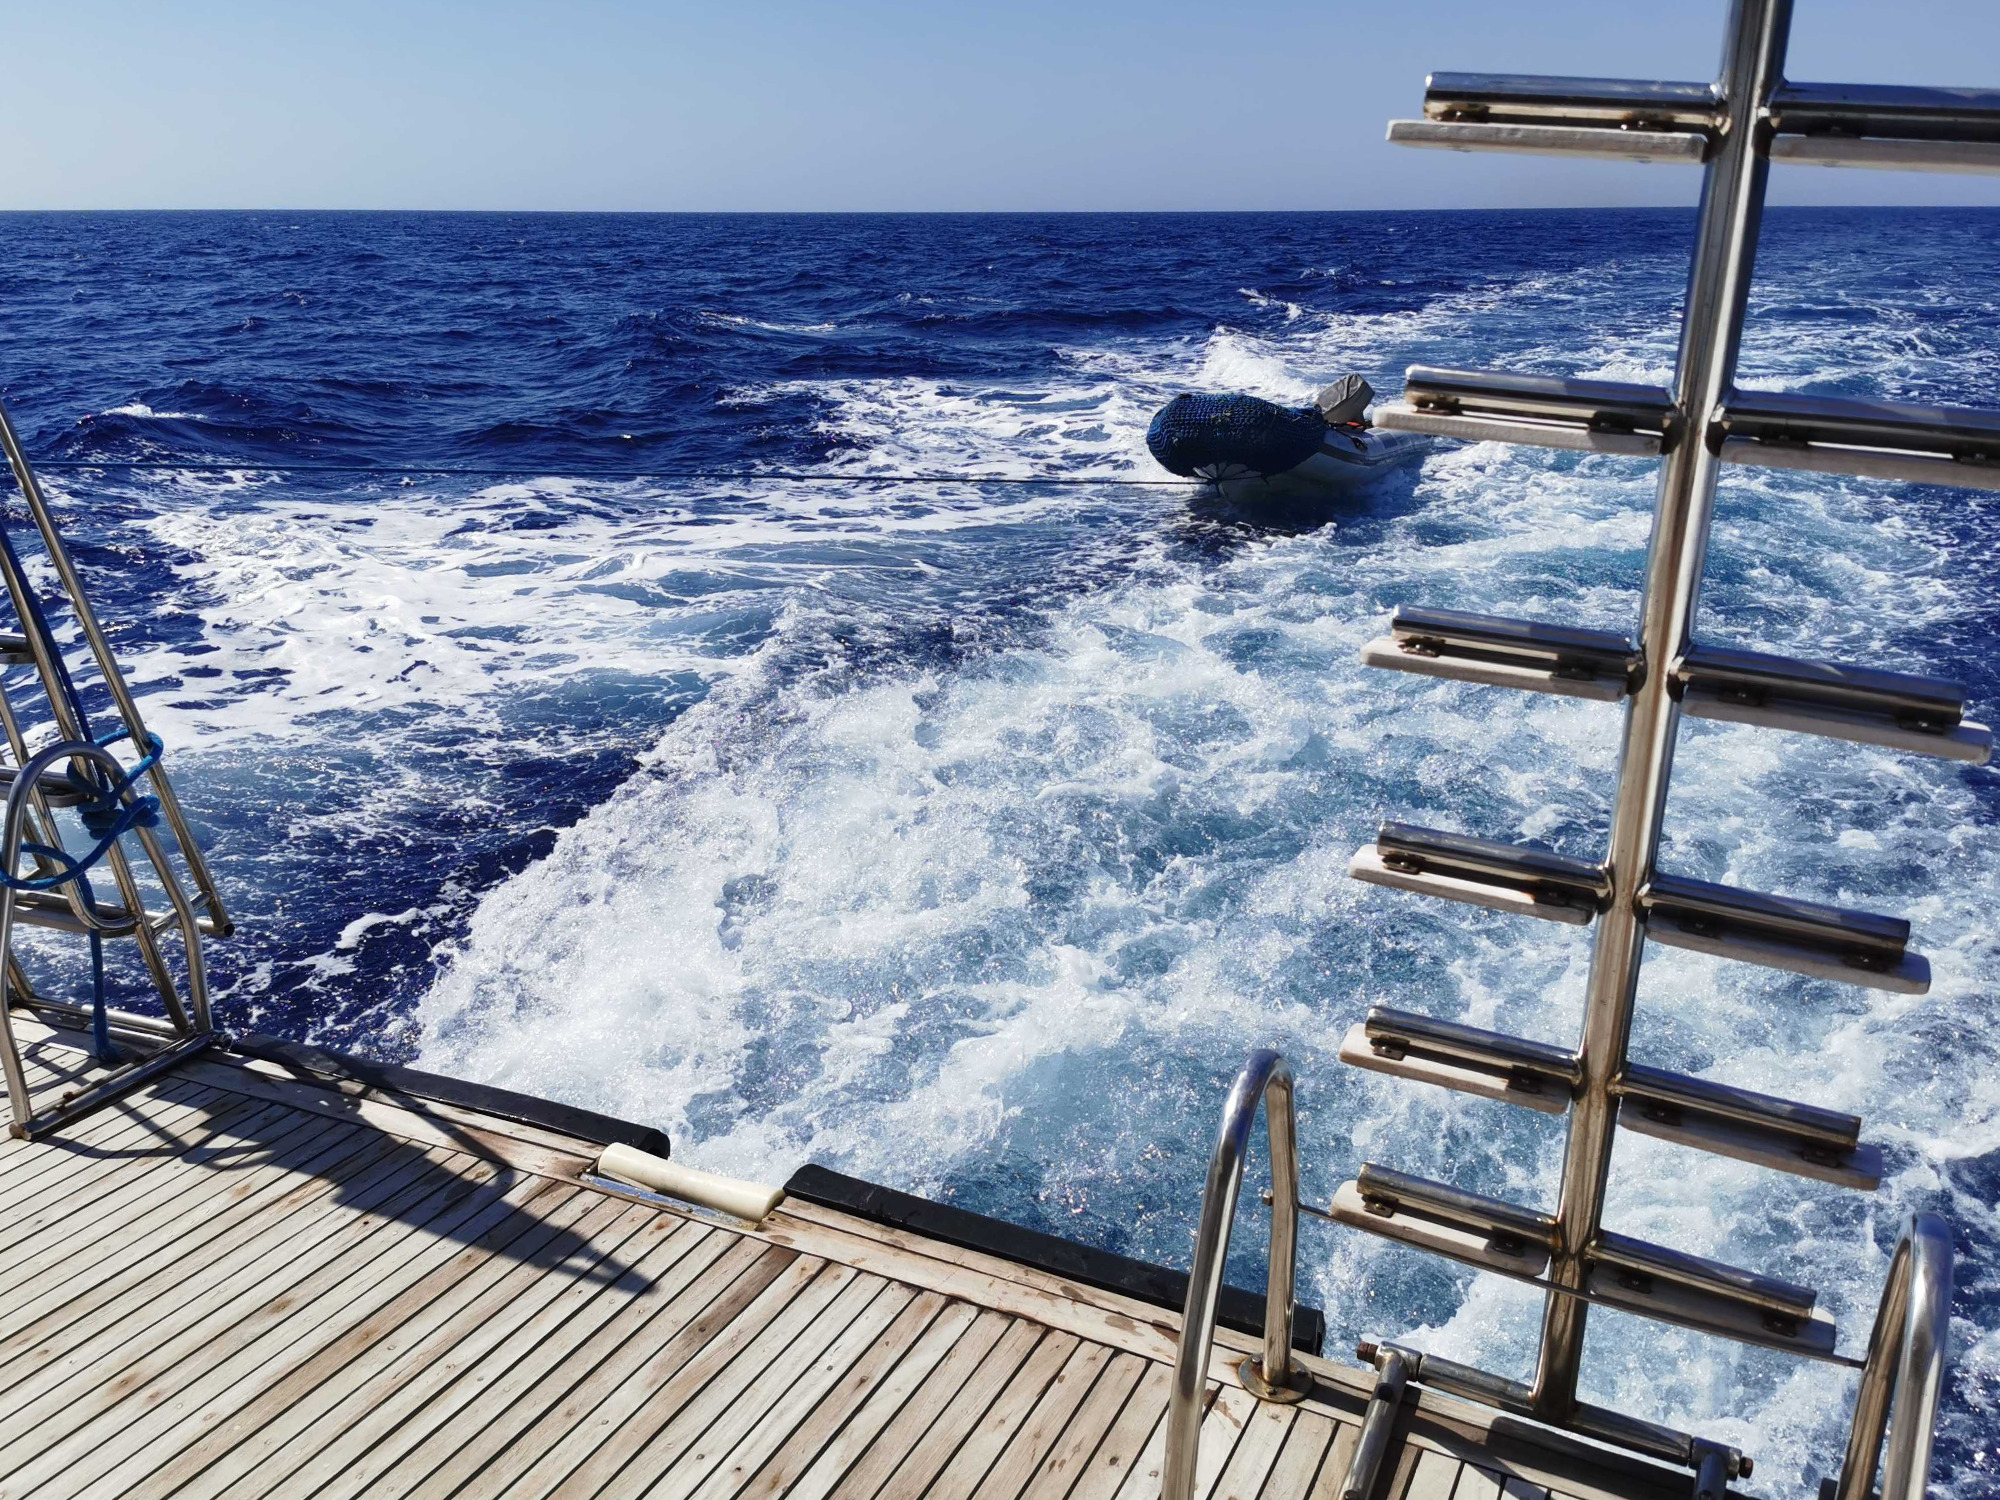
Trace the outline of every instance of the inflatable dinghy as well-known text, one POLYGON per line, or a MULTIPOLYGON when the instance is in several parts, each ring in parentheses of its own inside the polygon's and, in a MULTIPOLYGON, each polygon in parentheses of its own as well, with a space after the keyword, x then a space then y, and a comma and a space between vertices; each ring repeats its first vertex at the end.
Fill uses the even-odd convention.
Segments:
POLYGON ((1348 375, 1323 389, 1312 407, 1289 408, 1246 395, 1178 395, 1157 413, 1146 436, 1150 452, 1172 474, 1213 481, 1229 500, 1252 498, 1261 493, 1324 493, 1354 488, 1421 459, 1430 449, 1431 439, 1419 434, 1377 430, 1366 424, 1366 409, 1375 392, 1358 376, 1348 375))

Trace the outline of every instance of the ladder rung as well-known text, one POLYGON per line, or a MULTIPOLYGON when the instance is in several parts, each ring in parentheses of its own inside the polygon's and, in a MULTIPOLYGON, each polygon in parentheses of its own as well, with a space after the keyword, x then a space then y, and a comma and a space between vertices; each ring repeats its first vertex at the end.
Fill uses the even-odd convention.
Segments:
POLYGON ((1916 86, 1785 83, 1774 92, 1769 108, 1776 131, 1786 135, 1814 134, 1911 140, 2000 142, 2000 91, 1916 86))
POLYGON ((1574 1055, 1557 1047, 1385 1007, 1375 1007, 1344 1038, 1338 1057, 1352 1065, 1519 1105, 1550 1114, 1564 1114, 1582 1070, 1574 1055))
POLYGON ((1710 428, 1724 462, 1907 480, 1986 489, 2000 489, 2000 412, 1791 394, 1737 391, 1729 397, 1710 428))
POLYGON ((0 664, 9 665, 31 665, 34 661, 33 653, 26 636, 0 634, 0 664))
POLYGON ((1619 1127, 1686 1147, 1865 1192, 1879 1188, 1883 1158, 1878 1147, 1859 1143, 1843 1149, 1775 1127, 1693 1109, 1659 1105, 1628 1096, 1620 1103, 1619 1127))
POLYGON ((2000 491, 2000 465, 1903 452, 1821 445, 1789 444, 1729 436, 1720 443, 1719 456, 1724 463, 2000 491))
POLYGON ((2000 144, 1980 142, 1855 138, 1830 135, 1778 136, 1772 141, 1769 154, 1773 161, 1813 166, 1979 175, 2000 173, 2000 144))
MULTIPOLYGON (((1811 1290, 1620 1236, 1601 1234, 1586 1257, 1585 1300, 1752 1344, 1812 1357, 1830 1357, 1834 1351, 1837 1331, 1832 1319, 1813 1305, 1811 1290)), ((1326 1216, 1344 1225, 1544 1287, 1555 1233, 1553 1219, 1503 1202, 1370 1165, 1336 1191, 1326 1216)))
POLYGON ((1930 984, 1929 962, 1907 950, 1909 924, 1903 920, 1668 875, 1657 875, 1639 894, 1640 905, 1648 914, 1648 937, 1662 944, 1859 985, 1905 993, 1924 993, 1930 984))
POLYGON ((1555 1228, 1550 1217, 1497 1200, 1366 1163, 1355 1180, 1340 1185, 1332 1202, 1330 1216, 1340 1222, 1516 1276, 1538 1277, 1547 1266, 1555 1228))
POLYGON ((1575 925, 1587 925, 1610 895, 1609 878, 1600 866, 1534 845, 1510 844, 1387 821, 1379 829, 1376 844, 1359 849, 1350 864, 1349 875, 1368 882, 1575 925))
POLYGON ((1377 410, 1376 425, 1478 440, 1490 440, 1579 450, 1648 455, 1671 449, 1676 433, 1676 411, 1669 393, 1661 388, 1615 382, 1418 366, 1408 367, 1402 402, 1377 410))
MULTIPOLYGON (((49 770, 39 778, 39 788, 50 807, 66 807, 77 806, 90 799, 61 771, 49 770)), ((0 764, 0 797, 10 790, 17 776, 19 767, 0 764)))
POLYGON ((1585 125, 1454 122, 1426 120, 1390 120, 1386 139, 1393 144, 1467 151, 1488 151, 1557 156, 1609 156, 1634 162, 1700 164, 1708 151, 1708 137, 1703 133, 1585 125))
POLYGON ((1860 1117, 1633 1063, 1613 1085, 1613 1091, 1639 1104, 1677 1113, 1697 1113, 1755 1125, 1802 1140, 1810 1140, 1841 1151, 1854 1149, 1862 1126, 1860 1117))
POLYGON ((1592 1262, 1644 1277, 1668 1280, 1754 1305, 1762 1309, 1795 1319, 1809 1317, 1817 1301, 1817 1292, 1810 1288, 1608 1231, 1601 1231, 1586 1255, 1592 1262))
POLYGON ((1811 1289, 1603 1231, 1587 1253, 1590 1266, 1586 1285, 1596 1300, 1647 1316, 1746 1342, 1807 1355, 1832 1354, 1838 1333, 1832 1319, 1815 1308, 1816 1295, 1811 1289))
POLYGON ((1426 118, 1441 120, 1596 123, 1611 126, 1628 126, 1714 128, 1719 100, 1710 84, 1525 75, 1439 72, 1428 77, 1424 105, 1426 118))
POLYGON ((1623 698, 1642 660, 1628 637, 1610 633, 1455 611, 1404 607, 1391 619, 1391 634, 1364 647, 1361 658, 1366 665, 1466 681, 1608 701, 1623 698))
MULTIPOLYGON (((24 891, 15 895, 15 919, 23 924, 78 934, 88 934, 92 929, 75 915, 66 897, 56 892, 24 891)), ((108 926, 97 930, 108 936, 124 936, 133 931, 135 925, 128 911, 121 906, 100 902, 97 910, 108 926)))
POLYGON ((1758 653, 1696 646, 1674 668, 1685 712, 1692 716, 1824 735, 1980 764, 1991 758, 1991 731, 1983 725, 1963 723, 1964 691, 1959 684, 1936 678, 1833 663, 1802 661, 1758 653))

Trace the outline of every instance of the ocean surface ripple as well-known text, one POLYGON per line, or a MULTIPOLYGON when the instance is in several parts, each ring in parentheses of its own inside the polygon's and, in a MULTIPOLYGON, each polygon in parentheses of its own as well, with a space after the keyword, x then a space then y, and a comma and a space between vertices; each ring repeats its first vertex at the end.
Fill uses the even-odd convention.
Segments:
MULTIPOLYGON (((1594 854, 1605 833, 1618 719, 1605 707, 1362 672, 1355 651, 1404 600, 1626 629, 1634 619, 1654 473, 1640 460, 1443 444, 1418 475, 1324 509, 1229 507, 1159 480, 1142 444, 1149 413, 1183 388, 1296 400, 1350 369, 1392 393, 1410 361, 1665 382, 1691 217, 1618 213, 812 217, 223 213, 0 216, 0 382, 34 454, 68 464, 142 459, 166 468, 51 468, 47 479, 243 927, 214 950, 224 1019, 654 1121, 694 1163, 778 1181, 806 1159, 1127 1253, 1184 1264, 1218 1101, 1249 1048, 1279 1045, 1300 1069, 1305 1189, 1320 1200, 1364 1158, 1546 1206, 1561 1164, 1560 1122, 1338 1067, 1338 1038, 1374 1002, 1566 1043, 1578 1032, 1587 937, 1354 885, 1344 863, 1384 814, 1594 854), (855 482, 911 472, 1081 478, 1078 487, 855 482)), ((1862 1114, 1889 1167, 1872 1199, 1633 1137, 1619 1143, 1609 1221, 1620 1230, 1815 1285, 1858 1351, 1902 1215, 1932 1207, 1958 1226, 1960 1262, 1940 1493, 2000 1496, 2000 937, 2000 775, 1835 743, 1704 723, 1683 728, 1665 862, 1685 874, 1909 916, 1938 976, 1929 996, 1895 997, 1657 949, 1646 962, 1633 1049, 1643 1061, 1862 1114)), ((1702 616, 1710 640, 1959 676, 1983 718, 2000 709, 2000 496, 1741 470, 1724 482, 1702 616)), ((1746 385, 1989 406, 2000 377, 2000 213, 1901 209, 1774 212, 1752 301, 1746 385)), ((1841 1371, 1597 1314, 1586 1393, 1754 1452, 1757 1493, 1806 1494, 1839 1455, 1851 1382, 1841 1371)), ((1326 1308, 1331 1347, 1389 1334, 1514 1376, 1528 1373, 1540 1304, 1527 1290, 1309 1221, 1301 1296, 1326 1308)), ((1261 1234, 1247 1216, 1231 1275, 1261 1275, 1261 1234)))

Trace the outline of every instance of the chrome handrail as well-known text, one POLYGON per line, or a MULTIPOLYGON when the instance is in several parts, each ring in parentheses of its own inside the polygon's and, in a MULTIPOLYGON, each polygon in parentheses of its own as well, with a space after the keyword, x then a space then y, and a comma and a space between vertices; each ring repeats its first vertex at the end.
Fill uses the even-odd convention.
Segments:
POLYGON ((1275 1050, 1261 1049, 1250 1056, 1226 1101, 1208 1172, 1168 1406, 1162 1500, 1190 1500, 1194 1490, 1204 1390, 1214 1334, 1215 1315, 1251 1131, 1260 1099, 1265 1105, 1271 1158, 1273 1219, 1268 1263, 1262 1356, 1245 1358, 1238 1370, 1247 1388, 1264 1400, 1300 1400, 1308 1386, 1292 1371, 1291 1352, 1299 1200, 1293 1073, 1284 1058, 1275 1050))
MULTIPOLYGON (((28 817, 37 802, 45 774, 61 764, 88 767, 118 788, 119 800, 128 804, 140 795, 126 780, 126 768, 106 747, 89 740, 64 740, 48 746, 21 765, 0 809, 0 893, 0 955, 11 955, 19 889, 15 878, 27 838, 28 817)), ((189 972, 196 1005, 197 1028, 177 1043, 68 1096, 51 1118, 74 1118, 95 1102, 117 1096, 186 1053, 207 1046, 214 1038, 200 958, 200 937, 194 912, 151 843, 145 846, 173 903, 189 958, 189 972)), ((12 964, 0 964, 0 1069, 12 1117, 7 1133, 21 1139, 36 1133, 49 1122, 38 1120, 11 1014, 15 973, 12 964)), ((126 905, 117 920, 106 920, 87 897, 74 903, 74 912, 85 928, 100 936, 144 929, 148 920, 142 908, 126 905)))
POLYGON ((1933 1213, 1915 1213, 1906 1221, 1893 1255, 1870 1339, 1868 1353, 1835 1500, 1868 1500, 1888 1433, 1880 1500, 1924 1500, 1946 1358, 1953 1261, 1951 1233, 1947 1222, 1933 1213))

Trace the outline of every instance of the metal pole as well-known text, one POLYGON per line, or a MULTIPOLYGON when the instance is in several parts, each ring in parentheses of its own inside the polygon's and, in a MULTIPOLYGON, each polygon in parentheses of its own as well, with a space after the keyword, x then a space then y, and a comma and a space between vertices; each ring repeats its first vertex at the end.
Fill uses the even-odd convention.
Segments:
POLYGON ((1882 1500, 1924 1500, 1946 1353, 1953 1260, 1950 1227, 1937 1215, 1920 1212, 1908 1219, 1894 1252, 1873 1328, 1835 1500, 1869 1500, 1887 1428, 1890 1441, 1883 1469, 1882 1500))
MULTIPOLYGON (((57 529, 53 516, 4 406, 0 403, 0 443, 87 642, 135 745, 143 745, 147 734, 138 706, 126 683, 57 529)), ((156 765, 147 778, 186 861, 188 870, 218 935, 226 936, 233 930, 199 844, 192 835, 169 779, 162 768, 156 765)), ((66 712, 50 664, 42 662, 43 650, 35 648, 64 735, 74 735, 75 729, 62 723, 66 712)), ((162 869, 162 879, 171 878, 169 871, 162 869)), ((32 644, 35 632, 26 630, 32 644)))
MULTIPOLYGON (((1610 1085, 1624 1065, 1645 935, 1636 896, 1653 872, 1671 771, 1680 706, 1669 693, 1670 668, 1691 641, 1720 460, 1704 440, 1709 417, 1732 386, 1768 174, 1763 108, 1781 77, 1791 9, 1790 0, 1734 0, 1717 89, 1726 106, 1725 122, 1706 169, 1675 381, 1676 440, 1662 462, 1646 576, 1640 636, 1644 680, 1629 698, 1607 862, 1613 888, 1610 904, 1597 921, 1580 1054, 1584 1077, 1573 1107, 1557 1217, 1557 1242, 1550 1278, 1567 1291, 1581 1290, 1586 1274, 1583 1254, 1600 1226, 1617 1114, 1610 1085)), ((1547 1298, 1533 1400, 1537 1415, 1560 1421, 1574 1408, 1588 1303, 1553 1292, 1547 1298)))
POLYGON ((1280 1053, 1266 1049, 1253 1053, 1237 1079, 1224 1108, 1218 1138, 1210 1161, 1169 1400, 1165 1459, 1161 1490, 1162 1500, 1191 1500, 1195 1483, 1200 1429, 1216 1309, 1250 1133, 1260 1099, 1265 1104, 1273 1173, 1273 1227, 1267 1283, 1264 1344, 1259 1371, 1246 1362, 1240 1373, 1253 1393, 1273 1400, 1296 1400, 1304 1393, 1292 1384, 1290 1356, 1298 1201, 1292 1072, 1280 1053))

